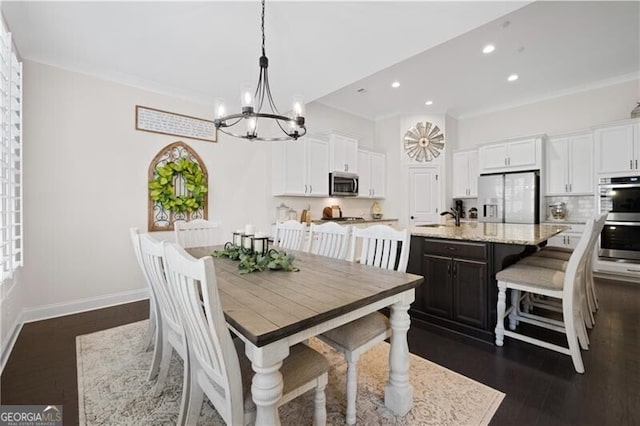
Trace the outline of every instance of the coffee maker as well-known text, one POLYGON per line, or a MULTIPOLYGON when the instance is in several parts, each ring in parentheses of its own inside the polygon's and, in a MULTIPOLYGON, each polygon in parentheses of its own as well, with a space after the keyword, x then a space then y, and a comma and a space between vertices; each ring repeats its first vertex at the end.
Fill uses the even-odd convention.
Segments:
POLYGON ((454 210, 457 211, 458 214, 460 218, 464 218, 465 216, 465 211, 463 205, 463 200, 455 200, 455 205, 454 210))

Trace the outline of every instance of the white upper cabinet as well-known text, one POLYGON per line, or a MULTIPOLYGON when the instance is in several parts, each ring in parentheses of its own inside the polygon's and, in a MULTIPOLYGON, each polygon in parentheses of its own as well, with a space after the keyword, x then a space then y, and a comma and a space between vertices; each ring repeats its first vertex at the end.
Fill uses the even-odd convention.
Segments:
POLYGON ((297 141, 275 142, 272 148, 272 195, 307 196, 328 197, 329 147, 327 142, 310 137, 306 137, 297 141))
POLYGON ((640 123, 636 120, 631 120, 623 124, 609 126, 595 129, 595 147, 596 169, 597 173, 603 173, 640 174, 640 123))
POLYGON ((344 136, 335 134, 330 135, 329 143, 330 171, 337 171, 354 173, 358 173, 358 140, 344 136))
POLYGON ((542 161, 542 137, 529 138, 481 146, 479 149, 480 173, 492 173, 541 169, 542 161))
POLYGON ((477 197, 477 186, 479 166, 478 151, 476 150, 472 151, 457 152, 453 154, 453 198, 473 198, 477 197))
POLYGON ((358 149, 358 156, 359 193, 358 198, 385 198, 386 167, 386 155, 380 153, 368 151, 363 149, 358 149))
POLYGON ((546 145, 546 165, 545 169, 546 179, 546 195, 592 195, 594 190, 593 181, 593 141, 591 131, 578 134, 554 137, 549 139, 546 145))

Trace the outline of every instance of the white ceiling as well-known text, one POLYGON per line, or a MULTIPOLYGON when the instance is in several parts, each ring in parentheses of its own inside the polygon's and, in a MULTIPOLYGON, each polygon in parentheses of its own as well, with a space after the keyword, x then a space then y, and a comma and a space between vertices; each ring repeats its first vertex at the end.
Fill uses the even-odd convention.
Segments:
MULTIPOLYGON (((492 22, 349 85, 320 99, 322 103, 372 119, 399 114, 432 113, 447 113, 456 117, 466 116, 526 103, 613 82, 640 78, 640 1, 614 2, 558 2, 544 1, 528 5, 492 22), (497 47, 493 53, 484 56, 482 49, 489 42, 497 47), (519 74, 519 79, 511 84, 506 80, 511 73, 519 74), (395 79, 402 84, 397 90, 390 87, 395 79), (367 90, 361 94, 356 92, 360 87, 367 90), (426 106, 426 100, 432 100, 434 105, 426 106)), ((640 101, 640 84, 636 98, 640 101)))
MULTIPOLYGON (((242 81, 255 82, 258 76, 260 6, 258 2, 11 2, 2 1, 2 10, 20 53, 24 58, 160 92, 213 104, 216 97, 224 97, 232 108, 238 99, 242 81)), ((525 2, 284 2, 268 1, 266 7, 266 51, 270 61, 270 80, 276 103, 286 111, 294 94, 302 94, 309 102, 466 32, 522 6, 525 2)))
MULTIPOLYGON (((267 1, 266 48, 270 63, 270 77, 273 94, 281 110, 287 110, 294 94, 371 119, 406 113, 434 112, 462 116, 553 95, 559 92, 640 74, 640 2, 538 2, 522 7, 528 2, 293 2, 267 1), (496 51, 487 57, 481 53, 482 46, 490 41, 496 45, 496 51), (507 84, 506 76, 515 72, 521 76, 516 83, 507 84), (401 82, 401 88, 391 89, 393 79, 401 82), (428 98, 435 102, 431 107, 423 104, 428 98), (365 94, 355 93, 358 88, 367 89, 365 94)), ((168 94, 212 104, 217 96, 226 98, 232 109, 236 108, 242 81, 255 83, 258 73, 260 5, 252 2, 3 2, 1 8, 22 57, 28 59, 168 94)))

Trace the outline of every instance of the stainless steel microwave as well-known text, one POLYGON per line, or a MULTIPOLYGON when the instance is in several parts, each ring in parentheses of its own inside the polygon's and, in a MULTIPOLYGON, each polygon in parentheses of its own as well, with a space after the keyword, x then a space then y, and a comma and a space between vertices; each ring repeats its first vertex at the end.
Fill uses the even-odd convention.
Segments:
POLYGON ((331 172, 329 175, 329 196, 358 196, 359 179, 358 175, 353 173, 337 172, 331 172))

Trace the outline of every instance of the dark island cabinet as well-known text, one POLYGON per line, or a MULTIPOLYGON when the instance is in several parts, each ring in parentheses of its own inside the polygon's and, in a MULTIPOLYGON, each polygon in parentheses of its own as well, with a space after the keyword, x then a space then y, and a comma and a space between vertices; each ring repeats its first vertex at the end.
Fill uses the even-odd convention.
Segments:
POLYGON ((413 236, 412 241, 408 272, 423 275, 425 280, 416 293, 416 301, 412 306, 411 313, 413 317, 436 327, 445 328, 486 340, 492 340, 492 332, 489 328, 488 289, 491 255, 491 246, 487 243, 424 238, 413 236))

